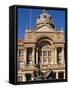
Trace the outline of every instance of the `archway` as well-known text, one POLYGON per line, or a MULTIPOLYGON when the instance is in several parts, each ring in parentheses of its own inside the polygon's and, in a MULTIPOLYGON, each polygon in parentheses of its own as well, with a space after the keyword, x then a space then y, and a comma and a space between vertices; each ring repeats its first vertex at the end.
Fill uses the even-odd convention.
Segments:
MULTIPOLYGON (((37 64, 47 64, 50 63, 52 55, 51 53, 52 53, 53 41, 47 37, 42 37, 38 39, 36 44, 36 54, 38 52, 38 58, 36 58, 37 64), (38 59, 38 60, 37 60, 38 59)), ((37 57, 37 55, 36 56, 37 57)))

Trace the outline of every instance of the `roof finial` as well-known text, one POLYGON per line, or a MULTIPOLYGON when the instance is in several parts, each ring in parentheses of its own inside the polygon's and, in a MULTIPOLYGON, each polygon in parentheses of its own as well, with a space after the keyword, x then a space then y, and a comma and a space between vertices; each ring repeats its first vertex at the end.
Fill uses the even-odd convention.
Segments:
POLYGON ((28 28, 26 24, 25 32, 26 31, 28 31, 28 28))
POLYGON ((43 13, 48 13, 48 11, 49 10, 45 9, 44 8, 43 13))
POLYGON ((64 31, 62 26, 61 28, 61 32, 63 32, 64 31))
POLYGON ((31 16, 32 18, 32 9, 30 9, 30 31, 31 29, 31 25, 32 21, 31 16))

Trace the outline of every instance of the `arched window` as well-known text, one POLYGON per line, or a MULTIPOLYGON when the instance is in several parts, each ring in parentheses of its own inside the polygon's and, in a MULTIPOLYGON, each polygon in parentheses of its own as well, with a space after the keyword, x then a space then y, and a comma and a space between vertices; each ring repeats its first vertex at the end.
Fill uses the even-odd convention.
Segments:
POLYGON ((49 51, 43 51, 43 63, 46 64, 48 63, 48 65, 51 61, 51 53, 53 52, 49 51))

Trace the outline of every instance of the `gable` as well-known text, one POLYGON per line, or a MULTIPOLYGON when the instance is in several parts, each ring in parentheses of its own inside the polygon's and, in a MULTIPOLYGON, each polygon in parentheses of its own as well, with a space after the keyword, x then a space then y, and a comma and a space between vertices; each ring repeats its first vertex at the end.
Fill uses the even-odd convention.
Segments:
POLYGON ((40 28, 35 32, 56 32, 56 30, 48 27, 46 26, 44 26, 40 28))

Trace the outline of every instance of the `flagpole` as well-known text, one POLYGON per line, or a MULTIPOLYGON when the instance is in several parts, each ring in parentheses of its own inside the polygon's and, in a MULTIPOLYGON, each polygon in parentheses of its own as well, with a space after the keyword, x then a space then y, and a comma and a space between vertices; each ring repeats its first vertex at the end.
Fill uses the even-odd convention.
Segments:
POLYGON ((31 12, 32 10, 30 8, 30 31, 31 29, 31 12))

